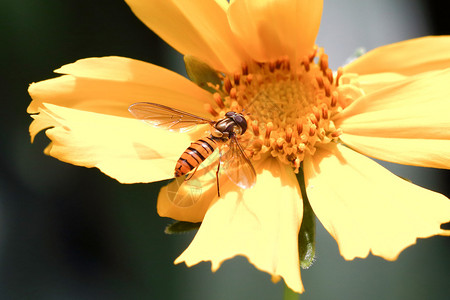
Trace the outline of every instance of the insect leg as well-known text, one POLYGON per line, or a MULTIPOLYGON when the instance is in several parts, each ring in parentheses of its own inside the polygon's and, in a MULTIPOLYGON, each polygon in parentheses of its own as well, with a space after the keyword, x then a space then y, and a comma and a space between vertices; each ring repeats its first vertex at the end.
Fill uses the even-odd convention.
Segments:
POLYGON ((197 170, 199 166, 199 164, 194 170, 192 174, 186 177, 185 180, 186 181, 190 180, 194 175, 197 170))
POLYGON ((216 181, 217 189, 218 197, 220 197, 219 179, 219 172, 221 161, 220 162, 221 155, 219 155, 218 167, 216 173, 216 181))

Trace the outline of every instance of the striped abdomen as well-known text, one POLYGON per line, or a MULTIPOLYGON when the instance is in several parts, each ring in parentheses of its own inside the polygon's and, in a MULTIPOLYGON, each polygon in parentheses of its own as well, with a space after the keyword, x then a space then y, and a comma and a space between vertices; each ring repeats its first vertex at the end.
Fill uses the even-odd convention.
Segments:
POLYGON ((198 140, 190 145, 181 156, 178 161, 175 168, 175 176, 178 177, 186 174, 198 166, 219 146, 212 136, 210 136, 198 140))

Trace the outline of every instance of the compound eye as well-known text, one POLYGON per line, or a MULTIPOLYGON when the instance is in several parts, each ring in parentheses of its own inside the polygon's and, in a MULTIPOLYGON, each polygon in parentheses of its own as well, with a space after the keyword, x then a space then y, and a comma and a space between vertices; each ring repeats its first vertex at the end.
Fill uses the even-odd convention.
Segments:
POLYGON ((238 115, 237 114, 234 118, 235 122, 239 124, 241 124, 244 120, 244 118, 242 116, 238 115))
POLYGON ((234 117, 234 121, 238 124, 241 129, 241 134, 245 133, 245 132, 247 129, 247 122, 245 118, 241 115, 240 114, 236 114, 234 117))

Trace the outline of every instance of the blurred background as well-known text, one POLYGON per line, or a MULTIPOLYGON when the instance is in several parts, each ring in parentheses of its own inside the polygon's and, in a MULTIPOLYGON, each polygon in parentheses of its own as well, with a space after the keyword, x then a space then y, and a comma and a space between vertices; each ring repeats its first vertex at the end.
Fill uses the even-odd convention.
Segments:
MULTIPOLYGON (((202 263, 189 269, 182 265, 173 266, 173 261, 188 245, 194 234, 169 236, 164 234, 164 227, 172 221, 156 215, 156 195, 163 183, 122 185, 95 169, 76 167, 46 156, 42 152, 48 141, 43 133, 39 134, 34 144, 30 144, 28 129, 31 119, 25 111, 30 101, 27 91, 29 83, 55 77, 52 70, 81 58, 112 55, 124 56, 150 62, 184 74, 183 58, 144 26, 121 0, 42 0, 3 1, 0 12, 1 54, 1 88, 3 105, 1 109, 0 204, 0 299, 277 299, 281 299, 283 287, 281 283, 274 285, 267 274, 257 271, 242 257, 225 262, 219 272, 211 273, 209 263, 202 263)), ((317 222, 317 261, 310 269, 301 271, 306 290, 301 299, 445 299, 450 291, 450 238, 438 237, 422 240, 402 253, 397 261, 389 262, 376 257, 348 262, 341 258, 335 241, 317 222)), ((381 45, 425 35, 450 33, 449 19, 442 7, 445 1, 391 0, 366 1, 360 0, 325 0, 323 19, 317 43, 325 48, 330 57, 330 64, 335 70, 360 47, 369 50, 381 45)), ((449 196, 448 171, 396 166, 389 163, 389 168, 398 175, 409 178, 415 183, 449 196)))

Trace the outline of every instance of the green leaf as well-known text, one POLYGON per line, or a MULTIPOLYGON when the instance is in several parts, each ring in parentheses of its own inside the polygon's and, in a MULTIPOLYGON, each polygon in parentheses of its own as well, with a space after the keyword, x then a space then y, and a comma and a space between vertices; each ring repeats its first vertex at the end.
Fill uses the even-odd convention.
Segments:
POLYGON ((212 84, 212 85, 221 87, 222 82, 216 70, 212 69, 209 65, 202 61, 194 57, 189 55, 185 55, 184 60, 187 74, 190 79, 199 86, 204 89, 212 93, 216 92, 217 90, 211 87, 208 83, 212 84))
POLYGON ((189 231, 196 230, 200 227, 201 223, 202 222, 196 223, 194 223, 182 221, 177 221, 173 223, 168 225, 165 229, 165 233, 168 234, 173 234, 189 232, 189 231))
POLYGON ((299 250, 300 264, 301 268, 306 269, 312 265, 315 260, 315 215, 310 205, 309 201, 307 197, 305 184, 303 170, 301 167, 297 176, 300 187, 303 201, 303 216, 302 223, 299 234, 298 239, 299 250))

